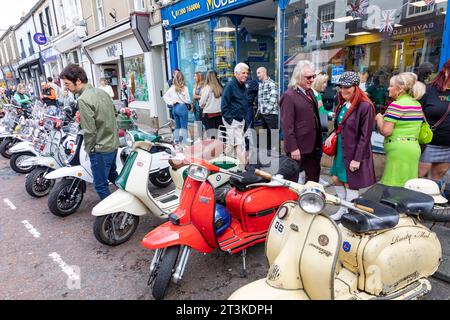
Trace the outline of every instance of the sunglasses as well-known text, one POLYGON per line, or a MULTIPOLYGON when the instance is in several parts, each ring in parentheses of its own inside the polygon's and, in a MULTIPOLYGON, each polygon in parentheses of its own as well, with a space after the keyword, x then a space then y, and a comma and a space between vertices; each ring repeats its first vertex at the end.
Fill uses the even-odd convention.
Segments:
POLYGON ((316 78, 316 75, 315 74, 311 76, 304 76, 305 79, 309 81, 316 78))

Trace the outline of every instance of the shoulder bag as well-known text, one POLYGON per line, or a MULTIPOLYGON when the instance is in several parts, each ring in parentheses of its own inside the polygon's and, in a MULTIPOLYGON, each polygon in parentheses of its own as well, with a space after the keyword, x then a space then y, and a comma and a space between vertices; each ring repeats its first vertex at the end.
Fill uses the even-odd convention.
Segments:
MULTIPOLYGON (((323 153, 324 153, 329 156, 332 157, 336 155, 337 142, 338 136, 342 130, 342 126, 347 119, 353 111, 354 107, 352 106, 347 112, 343 120, 336 130, 336 134, 332 137, 331 143, 329 147, 324 143, 323 142, 322 149, 323 153)), ((336 115, 339 115, 340 111, 339 109, 336 113, 336 115)))
POLYGON ((450 102, 449 104, 446 113, 442 116, 440 120, 436 122, 433 126, 430 126, 427 121, 425 115, 424 116, 424 120, 421 126, 418 139, 419 144, 427 144, 431 142, 433 138, 433 133, 437 128, 440 124, 441 125, 446 118, 450 112, 450 102))

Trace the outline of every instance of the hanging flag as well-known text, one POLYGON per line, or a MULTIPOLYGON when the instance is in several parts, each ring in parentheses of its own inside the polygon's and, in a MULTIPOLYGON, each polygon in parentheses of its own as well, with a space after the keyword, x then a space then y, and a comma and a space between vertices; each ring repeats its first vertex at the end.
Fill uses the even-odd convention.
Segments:
POLYGON ((333 22, 323 22, 321 25, 321 37, 323 41, 326 41, 330 40, 333 34, 333 22))
POLYGON ((425 4, 428 5, 434 5, 435 4, 435 0, 424 0, 425 4))
POLYGON ((392 33, 394 29, 395 18, 397 9, 392 9, 394 10, 383 10, 381 14, 381 25, 379 31, 381 32, 392 33))
POLYGON ((362 17, 367 13, 367 9, 369 6, 369 0, 352 0, 352 1, 347 10, 347 14, 348 12, 353 18, 362 17))

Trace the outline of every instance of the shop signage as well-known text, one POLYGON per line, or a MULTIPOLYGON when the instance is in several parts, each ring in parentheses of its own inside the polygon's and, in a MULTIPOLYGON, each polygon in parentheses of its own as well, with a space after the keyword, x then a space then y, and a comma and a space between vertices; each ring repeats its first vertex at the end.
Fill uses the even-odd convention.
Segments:
POLYGON ((163 21, 170 27, 176 26, 190 22, 190 21, 202 19, 208 16, 212 16, 221 12, 233 9, 257 2, 262 0, 182 0, 171 6, 162 9, 163 21))
POLYGON ((121 43, 117 43, 112 45, 106 48, 106 52, 108 57, 120 57, 118 56, 122 55, 122 47, 121 43))
POLYGON ((33 40, 39 45, 45 45, 47 43, 47 39, 45 35, 42 33, 37 33, 33 36, 33 40))
POLYGON ((428 22, 426 23, 422 23, 418 25, 406 26, 398 28, 395 28, 392 35, 394 37, 401 37, 413 35, 418 34, 422 34, 429 31, 434 29, 435 27, 435 23, 433 22, 428 22))

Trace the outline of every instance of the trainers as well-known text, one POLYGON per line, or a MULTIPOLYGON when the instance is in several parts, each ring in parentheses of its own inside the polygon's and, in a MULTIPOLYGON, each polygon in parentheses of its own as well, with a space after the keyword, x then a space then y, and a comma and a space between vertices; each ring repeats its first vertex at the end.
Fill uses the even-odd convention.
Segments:
POLYGON ((330 216, 331 219, 335 221, 336 221, 340 220, 343 215, 347 213, 348 213, 348 212, 347 208, 341 207, 340 207, 338 211, 334 214, 330 216))

